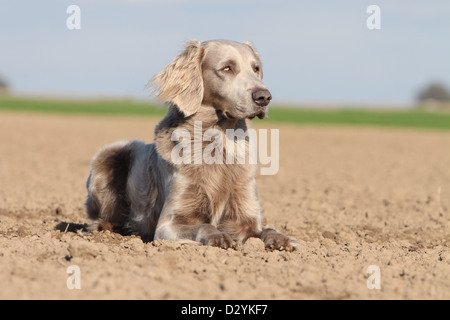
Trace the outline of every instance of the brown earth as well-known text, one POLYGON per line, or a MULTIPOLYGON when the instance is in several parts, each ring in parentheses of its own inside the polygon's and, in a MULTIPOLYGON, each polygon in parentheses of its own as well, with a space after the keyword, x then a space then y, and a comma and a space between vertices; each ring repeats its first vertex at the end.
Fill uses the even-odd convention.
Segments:
POLYGON ((0 112, 0 299, 83 299, 87 298, 168 299, 450 299, 450 132, 442 132, 354 127, 291 126, 259 122, 258 127, 280 128, 280 169, 277 175, 256 177, 266 223, 297 239, 302 246, 299 252, 266 252, 260 240, 253 238, 236 250, 166 241, 143 243, 139 237, 126 237, 108 232, 83 233, 82 229, 87 220, 82 206, 86 196, 85 185, 91 157, 102 145, 124 138, 140 139, 151 143, 157 119, 125 117, 47 115, 0 112), (81 275, 81 290, 67 288, 67 268, 72 265, 79 266, 81 275), (367 270, 370 265, 379 265, 381 290, 367 288, 367 280, 370 275, 367 270))

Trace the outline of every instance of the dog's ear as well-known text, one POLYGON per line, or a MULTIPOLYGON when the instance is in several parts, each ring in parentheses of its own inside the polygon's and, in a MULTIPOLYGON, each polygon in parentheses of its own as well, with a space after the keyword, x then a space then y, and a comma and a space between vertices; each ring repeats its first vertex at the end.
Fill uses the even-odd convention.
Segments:
POLYGON ((244 44, 245 44, 250 47, 250 48, 254 54, 256 59, 257 59, 258 63, 260 67, 260 71, 261 79, 263 78, 263 74, 262 65, 259 55, 259 54, 252 43, 253 42, 247 41, 245 41, 244 44))
POLYGON ((191 40, 186 45, 183 52, 179 55, 167 66, 150 80, 149 85, 153 86, 159 98, 166 101, 170 101, 176 104, 186 117, 191 115, 198 111, 202 101, 204 91, 201 66, 204 53, 204 49, 199 41, 195 40, 191 40))

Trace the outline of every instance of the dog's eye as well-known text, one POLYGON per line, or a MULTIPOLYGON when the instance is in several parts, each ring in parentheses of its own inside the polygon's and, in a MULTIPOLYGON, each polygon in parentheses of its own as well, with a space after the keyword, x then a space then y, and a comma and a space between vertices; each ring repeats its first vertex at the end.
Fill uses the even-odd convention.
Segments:
POLYGON ((261 72, 260 71, 260 67, 259 66, 255 66, 254 68, 254 72, 257 73, 261 72))
POLYGON ((229 66, 224 67, 222 70, 225 71, 231 71, 231 67, 229 66))

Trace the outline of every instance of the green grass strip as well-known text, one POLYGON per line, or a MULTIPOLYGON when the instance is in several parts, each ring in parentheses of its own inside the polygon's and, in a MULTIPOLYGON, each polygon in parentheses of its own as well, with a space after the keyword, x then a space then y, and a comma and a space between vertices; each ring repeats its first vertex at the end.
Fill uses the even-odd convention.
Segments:
MULTIPOLYGON (((270 108, 269 117, 263 121, 294 123, 293 124, 352 125, 363 125, 420 128, 450 130, 450 112, 440 111, 429 111, 421 109, 391 110, 370 110, 361 108, 333 109, 316 109, 301 107, 296 108, 292 107, 274 106, 270 108)), ((69 114, 125 115, 150 116, 163 117, 166 112, 166 107, 132 100, 68 100, 23 98, 4 96, 0 98, 0 110, 56 113, 69 114)))

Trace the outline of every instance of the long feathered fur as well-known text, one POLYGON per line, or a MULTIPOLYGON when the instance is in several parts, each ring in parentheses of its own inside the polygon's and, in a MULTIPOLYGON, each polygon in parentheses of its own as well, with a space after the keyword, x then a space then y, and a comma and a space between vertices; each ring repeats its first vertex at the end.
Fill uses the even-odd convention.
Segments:
POLYGON ((148 86, 153 87, 158 96, 161 100, 174 102, 187 117, 195 113, 201 105, 203 94, 203 83, 201 71, 201 62, 203 58, 203 48, 198 40, 192 40, 187 43, 182 53, 175 58, 171 63, 149 81, 148 86))

